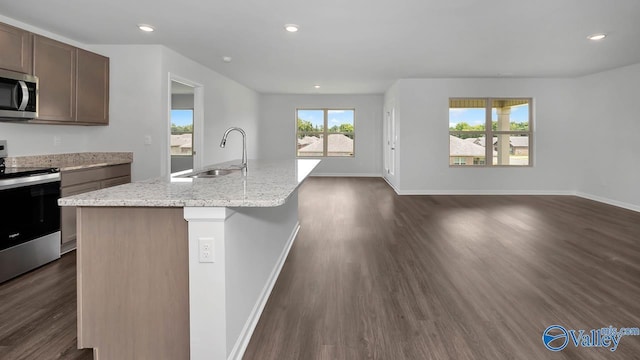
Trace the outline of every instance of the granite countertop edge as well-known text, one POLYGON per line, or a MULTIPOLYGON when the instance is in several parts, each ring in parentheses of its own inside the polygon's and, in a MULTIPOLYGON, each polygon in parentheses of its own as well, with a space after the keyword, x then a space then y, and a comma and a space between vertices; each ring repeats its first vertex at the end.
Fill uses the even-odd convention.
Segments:
POLYGON ((7 166, 22 167, 50 167, 59 168, 61 172, 89 169, 93 168, 125 164, 129 164, 133 162, 133 152, 81 152, 79 153, 67 153, 39 155, 32 155, 9 157, 5 159, 7 166))
MULTIPOLYGON (((320 161, 316 159, 300 159, 275 162, 252 162, 248 178, 238 175, 230 175, 214 179, 196 179, 176 182, 176 178, 163 177, 121 185, 59 199, 57 203, 61 206, 94 207, 250 207, 277 207, 283 205, 310 174, 320 161)), ((211 166, 220 167, 228 166, 230 162, 211 166)))
POLYGON ((259 200, 236 201, 238 200, 167 200, 163 199, 153 200, 147 199, 117 200, 101 199, 91 200, 61 199, 57 202, 61 206, 86 207, 275 207, 283 205, 290 196, 287 196, 283 199, 259 200))

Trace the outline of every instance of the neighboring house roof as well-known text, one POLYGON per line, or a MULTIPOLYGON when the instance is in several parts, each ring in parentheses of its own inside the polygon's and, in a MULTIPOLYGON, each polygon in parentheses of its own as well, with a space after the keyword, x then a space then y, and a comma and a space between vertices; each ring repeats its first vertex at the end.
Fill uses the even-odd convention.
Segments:
POLYGON ((510 142, 512 146, 517 147, 528 147, 529 145, 529 141, 528 136, 511 136, 510 138, 510 142))
POLYGON ((190 148, 192 148, 192 135, 193 134, 189 133, 187 134, 175 135, 171 134, 171 147, 190 148))
POLYGON ((464 140, 454 136, 450 135, 450 156, 463 157, 467 156, 474 157, 485 157, 485 147, 481 146, 477 144, 473 141, 468 141, 469 139, 464 140))
POLYGON ((468 138, 464 139, 465 141, 470 142, 483 147, 485 146, 485 137, 480 137, 476 138, 468 138))
POLYGON ((308 145, 317 141, 320 140, 318 137, 314 136, 305 136, 301 139, 297 139, 298 145, 305 146, 303 145, 308 145))
MULTIPOLYGON (((352 139, 342 134, 332 134, 328 136, 329 140, 328 145, 328 149, 330 152, 349 153, 354 151, 354 147, 352 139)), ((316 141, 306 146, 299 149, 299 152, 304 153, 306 152, 321 153, 323 152, 323 139, 321 138, 316 141)))
MULTIPOLYGON (((528 136, 510 136, 510 145, 516 147, 528 147, 529 143, 528 136)), ((481 137, 477 138, 468 138, 464 141, 468 141, 484 147, 485 145, 485 137, 481 137)), ((493 137, 493 144, 496 145, 497 143, 497 137, 493 137)))

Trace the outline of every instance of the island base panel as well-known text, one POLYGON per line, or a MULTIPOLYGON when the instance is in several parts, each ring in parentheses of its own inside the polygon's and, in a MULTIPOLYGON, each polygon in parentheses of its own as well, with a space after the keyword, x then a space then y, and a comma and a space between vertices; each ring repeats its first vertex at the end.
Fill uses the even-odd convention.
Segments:
POLYGON ((182 208, 90 207, 78 207, 78 246, 77 250, 78 282, 78 348, 94 348, 94 359, 100 360, 149 359, 189 359, 189 351, 188 225, 183 216, 182 208))

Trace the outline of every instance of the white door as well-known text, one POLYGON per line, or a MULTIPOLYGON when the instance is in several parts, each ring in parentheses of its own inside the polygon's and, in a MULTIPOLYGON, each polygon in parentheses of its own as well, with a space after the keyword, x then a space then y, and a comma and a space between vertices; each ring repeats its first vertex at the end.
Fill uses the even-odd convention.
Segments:
POLYGON ((385 113, 385 126, 386 130, 385 149, 385 177, 394 176, 395 170, 395 154, 396 142, 395 119, 395 110, 396 109, 392 108, 385 113))

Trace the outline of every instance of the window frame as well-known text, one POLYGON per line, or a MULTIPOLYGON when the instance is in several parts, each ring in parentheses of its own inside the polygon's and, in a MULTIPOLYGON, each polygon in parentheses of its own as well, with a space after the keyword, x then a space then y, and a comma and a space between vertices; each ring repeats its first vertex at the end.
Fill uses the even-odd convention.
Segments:
POLYGON ((295 122, 294 120, 295 128, 295 140, 294 144, 295 148, 295 155, 297 159, 329 158, 343 158, 348 159, 356 157, 356 109, 347 107, 304 107, 300 108, 295 108, 295 122), (302 110, 323 111, 323 131, 312 131, 298 132, 298 112, 302 110), (353 111, 353 132, 333 132, 329 131, 328 120, 328 115, 330 111, 348 111, 353 111), (351 135, 353 142, 353 150, 351 155, 347 156, 328 155, 328 139, 329 135, 337 135, 335 134, 351 135), (323 140, 323 150, 322 155, 312 156, 300 156, 298 152, 298 140, 300 133, 302 136, 309 135, 319 135, 323 140))
POLYGON ((480 100, 485 101, 485 131, 470 131, 448 130, 448 136, 473 135, 485 136, 485 159, 484 164, 458 165, 451 164, 451 153, 449 149, 448 154, 448 162, 450 168, 501 168, 519 168, 534 167, 534 99, 531 97, 450 97, 447 101, 447 106, 450 112, 452 100, 480 100), (492 122, 493 104, 494 100, 522 100, 527 102, 529 108, 528 115, 528 131, 516 130, 503 131, 497 130, 493 130, 492 122), (493 154, 494 148, 493 141, 493 137, 499 135, 528 135, 528 164, 522 165, 515 165, 493 164, 493 154), (492 146, 487 146, 490 140, 492 146))

